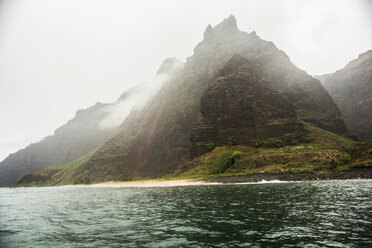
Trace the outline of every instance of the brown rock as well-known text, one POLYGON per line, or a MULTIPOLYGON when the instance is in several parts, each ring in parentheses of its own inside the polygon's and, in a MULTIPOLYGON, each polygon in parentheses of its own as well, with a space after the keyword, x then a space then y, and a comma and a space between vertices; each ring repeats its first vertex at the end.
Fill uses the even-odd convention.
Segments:
POLYGON ((270 88, 271 83, 260 67, 254 64, 247 59, 239 55, 234 55, 214 79, 209 84, 201 99, 201 112, 203 117, 193 130, 191 136, 192 145, 191 157, 196 157, 208 151, 208 144, 212 143, 218 146, 229 144, 229 138, 234 137, 234 142, 238 145, 249 145, 252 139, 257 139, 264 140, 268 138, 278 138, 284 141, 288 141, 302 136, 306 133, 302 124, 298 122, 296 113, 294 108, 290 101, 281 93, 270 88))

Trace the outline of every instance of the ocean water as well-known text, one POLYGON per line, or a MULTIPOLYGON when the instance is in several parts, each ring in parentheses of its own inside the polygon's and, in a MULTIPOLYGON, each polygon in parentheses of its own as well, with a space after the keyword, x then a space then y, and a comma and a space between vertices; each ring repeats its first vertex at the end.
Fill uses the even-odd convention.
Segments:
POLYGON ((372 247, 372 180, 347 180, 337 181, 297 182, 229 185, 134 188, 116 187, 108 188, 80 187, 9 188, 0 188, 0 247, 38 247, 176 247, 372 247))

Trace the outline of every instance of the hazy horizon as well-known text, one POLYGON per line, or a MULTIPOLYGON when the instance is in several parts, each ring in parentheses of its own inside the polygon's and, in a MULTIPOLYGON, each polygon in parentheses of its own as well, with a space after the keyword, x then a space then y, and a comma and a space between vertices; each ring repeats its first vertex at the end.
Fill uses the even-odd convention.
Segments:
POLYGON ((193 48, 202 40, 204 31, 208 24, 215 25, 232 14, 236 17, 239 30, 247 32, 255 31, 262 39, 271 41, 288 55, 294 64, 312 75, 330 73, 340 69, 360 54, 372 48, 372 1, 365 0, 355 1, 259 1, 138 1, 131 3, 120 1, 53 1, 49 0, 29 1, 0 0, 0 111, 2 118, 0 129, 0 162, 6 157, 31 143, 36 143, 72 118, 78 109, 86 108, 98 102, 113 102, 127 89, 153 78, 162 61, 168 57, 175 57, 184 62, 193 52, 193 48))

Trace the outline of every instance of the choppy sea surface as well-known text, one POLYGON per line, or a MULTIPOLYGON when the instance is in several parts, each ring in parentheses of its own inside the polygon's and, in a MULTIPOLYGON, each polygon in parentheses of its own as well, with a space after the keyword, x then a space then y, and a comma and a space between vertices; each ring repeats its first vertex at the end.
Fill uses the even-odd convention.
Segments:
POLYGON ((372 180, 347 180, 343 181, 327 181, 221 185, 136 188, 114 187, 110 188, 80 187, 5 188, 0 188, 0 247, 28 247, 144 247, 372 247, 372 180))

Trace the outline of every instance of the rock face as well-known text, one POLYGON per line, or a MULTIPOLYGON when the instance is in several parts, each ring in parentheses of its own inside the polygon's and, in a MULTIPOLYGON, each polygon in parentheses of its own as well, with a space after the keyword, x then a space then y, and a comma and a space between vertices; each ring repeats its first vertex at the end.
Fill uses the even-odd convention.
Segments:
POLYGON ((303 120, 307 121, 327 130, 340 134, 346 134, 347 130, 339 112, 338 108, 320 82, 296 67, 289 59, 287 55, 276 47, 272 42, 265 41, 261 39, 253 32, 249 34, 238 30, 235 18, 231 16, 215 27, 208 26, 204 34, 204 39, 194 50, 194 54, 188 61, 185 67, 190 66, 199 67, 199 70, 206 69, 209 76, 213 76, 234 54, 239 54, 247 58, 253 63, 261 66, 272 83, 271 87, 284 93, 293 104, 299 117, 303 120))
POLYGON ((294 108, 290 101, 281 93, 270 88, 271 83, 268 78, 262 71, 260 67, 252 63, 245 58, 239 55, 234 55, 213 80, 208 85, 201 99, 201 112, 203 117, 193 130, 191 136, 192 145, 191 157, 196 157, 208 151, 208 144, 212 144, 218 146, 229 144, 229 138, 234 140, 234 143, 238 145, 250 145, 252 139, 264 140, 268 138, 278 138, 284 141, 289 141, 300 137, 306 134, 302 124, 298 122, 296 113, 294 108))
MULTIPOLYGON (((262 100, 262 107, 267 105, 270 110, 275 104, 280 104, 276 111, 272 110, 266 111, 262 121, 258 119, 254 125, 271 125, 268 119, 282 113, 290 114, 287 118, 288 124, 280 118, 276 118, 284 128, 277 134, 269 136, 285 136, 285 130, 289 130, 288 136, 302 130, 293 119, 297 116, 303 120, 313 123, 317 126, 339 134, 347 132, 338 108, 320 82, 293 65, 286 54, 275 47, 273 43, 262 40, 253 32, 249 34, 238 30, 235 17, 231 16, 213 28, 209 25, 205 31, 203 41, 197 45, 192 56, 188 58, 183 68, 172 74, 155 97, 140 111, 133 111, 122 124, 116 134, 96 152, 88 162, 83 165, 78 173, 87 179, 93 181, 108 180, 123 175, 129 175, 135 177, 151 177, 158 176, 173 172, 177 165, 183 161, 190 159, 192 144, 190 140, 192 131, 202 118, 201 109, 201 99, 209 83, 235 54, 239 54, 258 66, 267 75, 267 82, 272 90, 257 99, 262 100), (271 102, 263 98, 276 95, 271 102)), ((204 104, 202 110, 205 115, 209 111, 204 104)), ((263 89, 255 85, 249 87, 257 87, 261 93, 263 89)), ((261 138, 262 132, 254 135, 261 138)), ((250 106, 251 102, 247 102, 244 106, 250 106)), ((205 92, 206 96, 214 91, 205 92)), ((244 123, 246 117, 240 119, 244 123)), ((248 113, 248 109, 243 112, 248 113)))
POLYGON ((319 77, 323 84, 338 106, 345 121, 345 123, 349 129, 357 134, 359 138, 363 140, 372 139, 372 49, 360 55, 359 55, 358 59, 352 61, 342 69, 332 74, 328 74, 320 76, 319 77))

